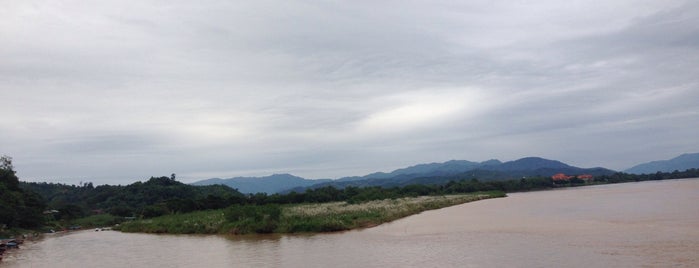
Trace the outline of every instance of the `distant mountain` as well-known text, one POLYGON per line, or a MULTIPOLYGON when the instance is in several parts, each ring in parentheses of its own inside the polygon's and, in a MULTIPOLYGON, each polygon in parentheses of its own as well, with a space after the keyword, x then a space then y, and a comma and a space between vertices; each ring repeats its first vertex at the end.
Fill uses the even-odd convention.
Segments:
POLYGON ((538 157, 527 157, 516 160, 503 163, 499 165, 492 165, 485 168, 490 170, 507 171, 532 170, 547 168, 552 169, 564 169, 572 167, 559 161, 551 160, 546 159, 538 157))
POLYGON ((420 164, 395 170, 389 173, 378 172, 359 177, 358 176, 352 177, 346 177, 335 180, 340 182, 347 181, 352 181, 374 179, 383 179, 399 177, 406 177, 423 176, 428 174, 432 175, 445 174, 452 174, 461 173, 481 167, 493 166, 503 164, 498 160, 490 160, 482 162, 473 162, 465 160, 453 160, 442 163, 438 163, 420 164))
POLYGON ((699 168, 699 153, 692 153, 690 154, 683 154, 679 156, 672 159, 666 160, 653 161, 651 162, 640 164, 626 170, 624 172, 635 174, 647 174, 659 172, 671 172, 676 170, 683 171, 692 168, 699 168))
MULTIPOLYGON (((524 177, 547 177, 559 173, 575 175, 582 174, 589 174, 595 176, 612 174, 616 171, 603 168, 581 168, 568 165, 559 161, 545 159, 538 157, 526 157, 515 161, 503 162, 496 160, 489 160, 480 163, 462 160, 455 160, 439 163, 421 164, 401 169, 388 173, 374 173, 361 177, 347 177, 332 181, 324 182, 310 186, 310 188, 318 188, 328 186, 342 188, 350 186, 363 187, 371 186, 390 187, 403 186, 413 184, 442 184, 452 180, 477 179, 483 181, 516 179, 524 177)), ((308 187, 298 187, 290 190, 299 192, 308 187)))
POLYGON ((500 172, 499 174, 495 175, 509 179, 516 178, 537 176, 546 177, 559 173, 575 175, 580 174, 589 174, 595 176, 613 174, 615 171, 600 167, 592 168, 581 168, 568 165, 559 161, 546 159, 538 157, 528 157, 503 163, 500 165, 487 166, 482 169, 487 170, 500 172))
POLYGON ((191 184, 194 185, 212 185, 219 184, 228 186, 234 188, 243 193, 258 193, 262 192, 270 194, 277 193, 289 189, 299 187, 306 187, 323 182, 330 181, 329 179, 321 180, 310 180, 288 174, 274 174, 274 175, 263 177, 240 177, 225 179, 216 178, 198 181, 191 184))

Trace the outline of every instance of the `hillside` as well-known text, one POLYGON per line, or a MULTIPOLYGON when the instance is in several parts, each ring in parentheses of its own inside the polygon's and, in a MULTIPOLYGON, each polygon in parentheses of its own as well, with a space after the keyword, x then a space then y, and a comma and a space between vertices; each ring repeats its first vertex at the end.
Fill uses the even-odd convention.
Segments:
POLYGON ((274 174, 274 175, 263 177, 240 177, 225 179, 216 178, 198 181, 191 184, 194 185, 224 185, 236 189, 242 193, 264 193, 271 194, 297 187, 305 187, 331 180, 310 180, 288 174, 274 174))
POLYGON ((482 162, 474 162, 463 160, 453 160, 442 163, 438 163, 420 164, 395 170, 389 173, 379 172, 374 173, 363 176, 345 177, 335 180, 326 179, 320 180, 310 180, 288 174, 279 174, 263 177, 240 177, 225 179, 215 178, 203 180, 192 183, 192 185, 225 185, 238 190, 243 193, 254 193, 263 192, 269 194, 285 192, 291 189, 296 189, 300 191, 309 187, 320 187, 328 185, 334 185, 342 187, 345 185, 365 185, 367 181, 381 180, 385 179, 390 180, 408 180, 416 177, 459 174, 474 169, 503 164, 497 160, 490 160, 482 162))
POLYGON ((628 169, 624 172, 635 174, 647 174, 659 172, 671 172, 676 170, 683 171, 692 168, 699 168, 699 153, 693 153, 689 154, 683 154, 677 157, 667 160, 653 161, 637 165, 628 169))
POLYGON ((345 177, 334 180, 310 180, 288 174, 279 174, 263 177, 240 177, 225 179, 216 178, 204 180, 192 183, 194 185, 224 185, 234 188, 243 193, 284 193, 292 191, 302 192, 309 188, 315 189, 328 186, 342 188, 350 186, 363 187, 371 186, 390 187, 400 187, 412 184, 443 184, 452 180, 475 179, 483 181, 518 179, 525 177, 548 177, 557 173, 575 174, 590 174, 594 176, 609 175, 616 171, 603 168, 581 168, 568 165, 559 161, 546 159, 538 157, 526 157, 517 160, 504 162, 494 159, 481 162, 476 162, 464 160, 452 160, 440 163, 429 163, 416 165, 398 169, 391 172, 377 172, 362 176, 345 177))
MULTIPOLYGON (((525 177, 548 177, 558 173, 573 174, 590 174, 594 176, 611 175, 616 171, 603 168, 581 168, 568 165, 559 161, 545 159, 538 157, 527 157, 518 160, 503 162, 496 160, 490 160, 478 163, 462 160, 454 160, 441 163, 422 164, 396 170, 390 173, 375 173, 360 177, 351 177, 315 184, 308 188, 319 188, 329 186, 340 188, 351 186, 358 187, 378 186, 383 187, 400 187, 415 184, 443 184, 453 180, 476 179, 483 181, 487 181, 517 179, 525 177)), ((306 187, 296 187, 287 191, 304 191, 306 187)))
POLYGON ((360 176, 350 177, 346 177, 335 180, 340 182, 347 181, 353 181, 373 179, 386 179, 404 176, 411 177, 418 175, 456 174, 479 168, 503 164, 498 160, 490 160, 482 162, 475 162, 464 160, 452 160, 441 163, 420 164, 395 170, 389 173, 378 172, 359 177, 360 176))

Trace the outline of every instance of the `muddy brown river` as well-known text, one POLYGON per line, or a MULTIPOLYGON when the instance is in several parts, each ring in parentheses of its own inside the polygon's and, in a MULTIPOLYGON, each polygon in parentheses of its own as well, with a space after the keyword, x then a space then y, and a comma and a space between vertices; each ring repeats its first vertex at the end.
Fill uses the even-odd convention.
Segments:
POLYGON ((23 244, 22 249, 6 253, 0 267, 334 267, 628 267, 699 267, 699 178, 596 186, 511 194, 506 198, 485 200, 423 213, 369 229, 330 234, 235 237, 217 236, 128 234, 114 231, 83 231, 66 234, 47 235, 43 240, 23 244))

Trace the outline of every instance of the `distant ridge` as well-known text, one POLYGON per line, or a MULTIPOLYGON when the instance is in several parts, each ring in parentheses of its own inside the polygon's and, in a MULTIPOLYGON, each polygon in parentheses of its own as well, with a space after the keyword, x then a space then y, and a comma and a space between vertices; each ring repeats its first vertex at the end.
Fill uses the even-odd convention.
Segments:
POLYGON ((693 168, 699 168, 699 153, 687 153, 671 159, 665 160, 653 161, 637 165, 624 171, 624 172, 635 174, 647 174, 659 172, 672 172, 676 170, 682 171, 693 168))
POLYGON ((517 179, 525 177, 547 177, 559 173, 575 175, 582 174, 589 174, 595 176, 612 174, 616 171, 603 168, 581 168, 568 165, 559 161, 551 160, 538 157, 528 157, 504 163, 498 160, 489 160, 480 163, 462 160, 453 160, 442 163, 421 164, 397 170, 390 173, 374 173, 360 177, 347 177, 332 181, 327 181, 310 186, 298 187, 288 190, 300 192, 308 188, 317 188, 331 186, 338 188, 342 188, 350 186, 361 187, 373 186, 388 187, 404 186, 412 184, 442 184, 452 180, 477 179, 484 181, 491 180, 500 180, 517 179))
POLYGON ((274 175, 262 177, 240 177, 225 179, 215 178, 203 180, 192 183, 192 185, 213 185, 218 184, 225 185, 238 190, 243 193, 266 193, 271 194, 283 191, 291 188, 309 186, 325 181, 331 181, 329 180, 310 180, 288 174, 274 174, 274 175))
POLYGON ((475 169, 480 167, 484 167, 494 165, 499 165, 503 163, 498 160, 490 160, 482 162, 475 162, 464 160, 452 160, 442 163, 438 163, 420 164, 395 170, 389 173, 378 172, 359 177, 344 177, 335 181, 351 181, 371 179, 383 179, 392 178, 403 175, 430 174, 452 174, 459 173, 475 169))
MULTIPOLYGON (((463 160, 452 160, 440 163, 431 163, 419 164, 395 170, 391 172, 377 172, 362 176, 345 177, 334 180, 327 179, 319 180, 311 180, 289 174, 276 174, 264 177, 240 177, 225 179, 216 178, 199 181, 191 184, 196 185, 204 185, 221 184, 237 189, 243 193, 263 193, 272 194, 293 191, 302 192, 309 188, 317 188, 331 186, 338 188, 343 188, 348 186, 365 187, 369 186, 392 187, 414 184, 442 184, 452 180, 475 179, 483 181, 518 179, 529 177, 548 177, 558 173, 572 175, 589 174, 595 176, 614 174, 616 171, 600 167, 590 168, 583 168, 572 166, 556 160, 552 160, 539 157, 526 157, 517 160, 505 162, 495 159, 479 162, 463 160)), ((652 165, 649 172, 683 170, 694 167, 699 167, 699 154, 686 154, 671 160, 663 161, 657 161, 641 165, 652 165), (659 169, 659 165, 663 164, 668 161, 677 164, 665 169, 659 169)), ((632 168, 630 171, 637 171, 632 168)))

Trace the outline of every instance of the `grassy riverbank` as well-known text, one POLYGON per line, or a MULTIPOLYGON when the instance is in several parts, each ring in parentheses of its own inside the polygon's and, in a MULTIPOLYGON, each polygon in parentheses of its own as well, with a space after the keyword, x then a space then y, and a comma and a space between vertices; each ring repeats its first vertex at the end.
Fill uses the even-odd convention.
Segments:
POLYGON ((163 216, 150 219, 123 223, 118 229, 127 232, 165 233, 181 234, 200 233, 206 234, 221 233, 237 234, 256 233, 287 233, 310 232, 326 232, 346 230, 374 226, 425 211, 491 198, 504 197, 505 193, 497 191, 465 194, 437 196, 425 196, 378 200, 352 204, 345 202, 340 202, 282 205, 260 205, 232 206, 225 209, 201 211, 163 216))

